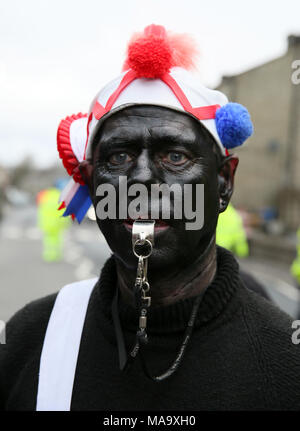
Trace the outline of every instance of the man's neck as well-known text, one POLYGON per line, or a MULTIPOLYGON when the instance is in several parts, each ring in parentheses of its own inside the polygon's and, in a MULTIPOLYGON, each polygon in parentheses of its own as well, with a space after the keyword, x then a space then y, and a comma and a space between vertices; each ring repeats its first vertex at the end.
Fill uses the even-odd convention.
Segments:
MULTIPOLYGON (((148 276, 150 284, 149 296, 151 296, 151 302, 152 306, 166 306, 189 297, 196 296, 206 289, 213 280, 217 269, 216 256, 216 248, 214 237, 204 252, 194 261, 184 268, 178 269, 176 265, 167 275, 159 277, 151 275, 151 267, 148 276)), ((130 270, 117 260, 117 269, 118 285, 123 299, 125 303, 135 306, 133 291, 134 284, 136 275, 136 271, 130 270)))

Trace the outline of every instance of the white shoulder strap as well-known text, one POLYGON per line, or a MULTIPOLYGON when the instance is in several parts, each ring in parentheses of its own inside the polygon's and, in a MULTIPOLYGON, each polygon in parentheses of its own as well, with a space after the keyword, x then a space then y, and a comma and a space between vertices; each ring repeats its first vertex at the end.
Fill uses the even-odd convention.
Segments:
POLYGON ((97 278, 74 283, 64 286, 58 294, 50 317, 44 341, 40 363, 38 389, 36 411, 66 411, 70 410, 75 373, 81 338, 83 328, 90 295, 96 283, 97 278))

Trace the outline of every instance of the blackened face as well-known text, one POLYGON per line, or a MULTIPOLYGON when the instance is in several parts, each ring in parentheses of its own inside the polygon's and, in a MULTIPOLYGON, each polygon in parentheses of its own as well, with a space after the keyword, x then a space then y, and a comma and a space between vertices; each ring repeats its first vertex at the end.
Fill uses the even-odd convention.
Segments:
MULTIPOLYGON (((94 142, 93 151, 93 184, 95 209, 101 198, 96 196, 96 191, 99 185, 106 183, 112 184, 118 193, 120 176, 127 176, 128 186, 136 183, 143 184, 150 190, 151 184, 178 184, 183 188, 183 184, 192 184, 195 192, 195 184, 204 184, 204 226, 198 230, 186 230, 187 219, 168 220, 156 223, 158 227, 155 231, 155 246, 149 261, 151 267, 164 268, 178 266, 185 266, 193 261, 204 252, 215 232, 219 208, 217 161, 213 139, 198 121, 183 113, 166 108, 150 106, 136 106, 126 108, 105 120, 94 142)), ((136 267, 137 259, 132 253, 130 224, 121 219, 113 220, 101 220, 97 218, 97 222, 110 247, 116 256, 128 267, 136 267)))

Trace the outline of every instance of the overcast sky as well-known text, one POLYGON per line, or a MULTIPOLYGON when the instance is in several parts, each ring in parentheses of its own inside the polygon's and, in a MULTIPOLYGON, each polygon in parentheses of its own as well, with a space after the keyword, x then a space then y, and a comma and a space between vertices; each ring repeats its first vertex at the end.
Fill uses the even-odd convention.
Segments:
POLYGON ((189 32, 197 40, 201 53, 199 64, 199 78, 204 84, 212 87, 218 84, 222 76, 238 73, 282 55, 287 47, 286 39, 288 34, 300 34, 300 0, 277 1, 263 0, 240 1, 236 0, 92 0, 0 0, 0 164, 14 164, 31 154, 37 163, 43 166, 54 163, 57 159, 56 144, 56 131, 60 120, 66 116, 80 111, 87 112, 90 103, 97 92, 104 84, 119 74, 124 59, 127 42, 133 32, 141 30, 150 23, 161 24, 168 29, 178 32, 189 32))

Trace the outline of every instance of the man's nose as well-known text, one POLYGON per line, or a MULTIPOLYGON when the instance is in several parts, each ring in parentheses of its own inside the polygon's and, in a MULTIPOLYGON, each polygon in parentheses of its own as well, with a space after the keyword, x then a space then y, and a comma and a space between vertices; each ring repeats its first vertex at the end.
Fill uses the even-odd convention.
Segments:
POLYGON ((148 150, 144 149, 137 158, 136 163, 131 173, 130 178, 128 178, 128 185, 136 183, 141 183, 147 185, 153 184, 158 182, 157 174, 156 170, 155 165, 151 159, 148 150))

